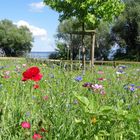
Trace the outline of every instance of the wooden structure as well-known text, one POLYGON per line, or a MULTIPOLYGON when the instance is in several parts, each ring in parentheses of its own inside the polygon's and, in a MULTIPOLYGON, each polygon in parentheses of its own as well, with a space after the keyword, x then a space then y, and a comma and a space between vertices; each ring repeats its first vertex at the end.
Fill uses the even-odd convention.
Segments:
MULTIPOLYGON (((96 34, 95 30, 84 30, 82 31, 75 31, 71 32, 67 32, 65 33, 70 34, 70 39, 71 41, 72 37, 73 34, 82 35, 82 63, 84 71, 85 69, 85 63, 86 59, 85 52, 85 47, 83 42, 85 34, 86 35, 92 36, 91 37, 91 59, 90 57, 91 63, 90 62, 91 66, 91 68, 94 64, 94 56, 95 42, 95 34, 96 34)), ((71 50, 71 56, 70 54, 71 57, 71 61, 72 59, 72 52, 71 50)), ((72 46, 71 47, 72 49, 72 46)))

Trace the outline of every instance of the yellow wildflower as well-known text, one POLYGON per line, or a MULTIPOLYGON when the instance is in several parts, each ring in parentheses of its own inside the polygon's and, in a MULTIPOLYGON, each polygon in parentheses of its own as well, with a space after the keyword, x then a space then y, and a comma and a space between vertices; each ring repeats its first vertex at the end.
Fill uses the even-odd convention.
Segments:
POLYGON ((95 124, 97 121, 96 117, 94 115, 91 119, 91 123, 95 124))

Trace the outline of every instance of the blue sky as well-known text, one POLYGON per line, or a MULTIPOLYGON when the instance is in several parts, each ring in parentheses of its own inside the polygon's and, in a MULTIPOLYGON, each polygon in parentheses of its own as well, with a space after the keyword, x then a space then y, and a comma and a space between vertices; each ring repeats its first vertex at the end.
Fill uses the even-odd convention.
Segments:
POLYGON ((0 20, 7 19, 11 20, 12 22, 18 26, 24 25, 28 27, 33 34, 34 38, 33 47, 32 51, 54 51, 55 47, 55 39, 54 35, 56 34, 58 23, 59 25, 59 19, 58 21, 59 14, 43 4, 43 0, 0 0, 0 20))

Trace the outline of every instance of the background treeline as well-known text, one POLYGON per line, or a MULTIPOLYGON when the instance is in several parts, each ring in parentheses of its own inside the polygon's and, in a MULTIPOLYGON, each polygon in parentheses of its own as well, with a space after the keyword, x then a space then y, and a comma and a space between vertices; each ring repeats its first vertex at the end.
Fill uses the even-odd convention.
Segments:
POLYGON ((18 27, 16 26, 18 25, 13 24, 12 21, 5 19, 0 21, 0 53, 2 53, 6 56, 22 56, 27 53, 31 51, 33 38, 31 33, 28 28, 24 26, 18 27))
MULTIPOLYGON (((101 23, 96 30, 96 38, 95 57, 98 60, 104 59, 103 60, 113 59, 118 60, 131 60, 140 61, 140 1, 138 0, 124 0, 125 5, 125 9, 122 14, 118 17, 117 17, 113 23, 101 22, 101 23)), ((76 59, 81 59, 82 55, 81 44, 82 36, 80 35, 72 34, 74 35, 67 34, 67 32, 76 31, 80 31, 81 29, 80 23, 77 19, 73 18, 72 18, 68 20, 65 20, 59 24, 56 36, 56 53, 51 54, 49 58, 58 59, 70 59, 71 56, 73 60, 76 59), (72 57, 71 55, 72 52, 72 57)), ((91 38, 90 37, 85 35, 84 38, 84 44, 86 48, 86 60, 90 59, 91 38)), ((85 28, 88 29, 94 28, 94 26, 90 25, 85 25, 85 28)))

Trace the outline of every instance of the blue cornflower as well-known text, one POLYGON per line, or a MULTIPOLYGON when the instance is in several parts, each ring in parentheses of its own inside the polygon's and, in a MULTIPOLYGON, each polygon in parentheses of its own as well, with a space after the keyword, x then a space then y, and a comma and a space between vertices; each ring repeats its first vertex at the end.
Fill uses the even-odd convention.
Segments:
POLYGON ((130 110, 131 109, 131 105, 128 105, 127 109, 130 110))
POLYGON ((75 99, 73 102, 74 104, 78 104, 78 100, 75 99))
POLYGON ((120 69, 119 68, 118 72, 123 73, 124 73, 124 71, 120 69))
POLYGON ((120 65, 119 68, 121 69, 125 69, 127 67, 124 65, 120 65))
POLYGON ((54 75, 53 74, 49 74, 50 78, 54 78, 54 75))
POLYGON ((122 70, 120 69, 115 73, 119 75, 119 74, 123 74, 126 73, 122 70))
POLYGON ((4 85, 0 83, 0 88, 4 85))
POLYGON ((135 91, 135 88, 133 87, 129 87, 129 90, 133 92, 135 91))
POLYGON ((26 112, 26 116, 29 117, 30 116, 30 112, 26 112))
POLYGON ((128 90, 132 92, 134 92, 136 89, 135 84, 131 84, 127 85, 124 85, 124 89, 128 90))
POLYGON ((4 66, 0 66, 0 70, 4 69, 4 66))
POLYGON ((140 99, 137 103, 138 106, 140 103, 140 99))
POLYGON ((128 85, 126 85, 128 84, 124 85, 124 89, 128 89, 128 85))
POLYGON ((130 84, 131 87, 134 87, 136 85, 134 84, 130 84))
POLYGON ((140 86, 135 87, 138 89, 140 89, 140 86))
POLYGON ((75 81, 79 82, 82 81, 82 77, 81 76, 77 76, 75 79, 75 81))

